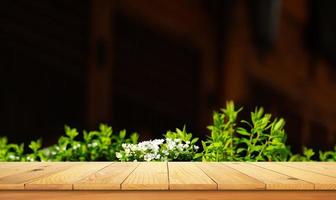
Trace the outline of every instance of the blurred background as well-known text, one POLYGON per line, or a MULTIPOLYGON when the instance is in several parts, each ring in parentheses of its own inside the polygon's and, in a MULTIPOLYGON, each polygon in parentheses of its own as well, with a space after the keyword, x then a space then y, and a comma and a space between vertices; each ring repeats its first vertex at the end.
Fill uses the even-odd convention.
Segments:
POLYGON ((232 100, 246 109, 242 116, 247 117, 254 106, 264 106, 269 113, 286 118, 288 141, 294 151, 300 151, 303 145, 324 150, 332 147, 336 142, 336 1, 331 0, 144 0, 2 0, 0 8, 0 135, 7 135, 11 142, 25 142, 42 137, 46 146, 54 143, 63 132, 64 123, 80 129, 95 129, 100 122, 110 123, 115 130, 126 129, 139 132, 143 139, 159 137, 167 130, 186 125, 188 129, 198 136, 203 138, 208 132, 205 127, 212 121, 212 111, 224 107, 226 100, 232 100))

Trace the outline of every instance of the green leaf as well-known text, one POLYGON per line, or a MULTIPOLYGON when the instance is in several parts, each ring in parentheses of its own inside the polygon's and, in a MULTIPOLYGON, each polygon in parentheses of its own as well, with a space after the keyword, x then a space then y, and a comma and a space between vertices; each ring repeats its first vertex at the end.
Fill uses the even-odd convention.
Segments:
POLYGON ((136 133, 132 133, 130 137, 131 141, 132 144, 136 144, 138 141, 139 135, 135 132, 136 133))
POLYGON ((42 140, 40 139, 39 139, 35 141, 31 141, 30 145, 29 143, 29 147, 32 151, 33 149, 33 152, 37 152, 37 149, 38 151, 41 147, 42 140))
POLYGON ((74 127, 73 129, 66 125, 65 126, 65 132, 68 137, 72 140, 78 135, 78 133, 76 129, 74 127))
POLYGON ((237 127, 237 132, 242 135, 246 136, 250 136, 251 134, 249 132, 248 133, 246 129, 239 127, 238 129, 237 127))
POLYGON ((195 144, 199 139, 200 138, 193 138, 191 142, 191 144, 195 144))
POLYGON ((119 136, 121 139, 125 138, 126 134, 126 130, 125 129, 119 132, 119 136))

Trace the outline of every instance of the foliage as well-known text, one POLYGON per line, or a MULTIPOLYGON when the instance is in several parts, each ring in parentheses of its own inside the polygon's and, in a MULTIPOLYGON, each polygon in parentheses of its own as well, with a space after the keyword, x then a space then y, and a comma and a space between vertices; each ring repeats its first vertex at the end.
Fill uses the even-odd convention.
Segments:
POLYGON ((177 128, 175 132, 169 131, 164 135, 165 139, 159 139, 147 141, 140 142, 139 144, 128 144, 126 143, 122 145, 123 149, 115 154, 120 161, 188 161, 196 159, 196 151, 198 150, 198 146, 195 145, 199 138, 193 138, 192 133, 187 133, 185 127, 181 130, 177 128))
POLYGON ((138 139, 138 133, 133 133, 128 137, 126 137, 126 130, 123 130, 118 133, 113 133, 112 127, 102 124, 98 128, 100 130, 87 132, 83 130, 82 139, 77 141, 79 135, 78 130, 65 125, 65 134, 58 139, 58 143, 52 146, 42 149, 41 150, 42 140, 32 141, 28 147, 32 152, 24 155, 24 144, 17 145, 15 144, 7 144, 7 138, 4 137, 0 139, 0 161, 84 161, 91 160, 89 161, 106 160, 116 160, 115 153, 123 148, 120 146, 124 143, 137 143, 138 139))
POLYGON ((19 145, 17 144, 8 144, 8 141, 6 137, 1 137, 0 140, 0 161, 24 161, 24 159, 22 159, 22 157, 24 150, 24 145, 23 143, 19 145))
POLYGON ((237 137, 235 137, 236 127, 236 122, 238 114, 242 109, 236 110, 233 102, 227 102, 226 108, 221 110, 221 112, 214 112, 213 117, 213 125, 208 126, 208 128, 211 132, 211 134, 206 141, 202 141, 203 150, 202 156, 202 160, 207 161, 231 161, 239 159, 237 153, 237 145, 239 142, 237 137))
POLYGON ((213 125, 208 127, 211 132, 211 136, 206 141, 202 143, 204 151, 203 152, 203 160, 206 161, 286 161, 289 155, 289 148, 285 145, 286 139, 286 135, 284 131, 285 122, 283 118, 271 120, 271 114, 265 113, 263 108, 256 108, 254 112, 251 112, 251 122, 243 120, 237 123, 237 117, 242 108, 236 109, 233 102, 227 102, 225 109, 222 109, 220 113, 214 113, 213 121, 213 125))
POLYGON ((0 137, 0 161, 99 161, 104 160, 117 161, 200 161, 304 161, 320 160, 321 161, 336 161, 336 145, 333 151, 321 151, 315 152, 313 149, 304 147, 302 154, 292 154, 288 145, 286 145, 285 120, 281 118, 272 119, 271 114, 265 112, 262 107, 256 108, 250 115, 250 120, 239 120, 239 114, 244 108, 236 108, 234 102, 228 101, 225 108, 213 113, 213 124, 207 127, 210 131, 210 135, 203 141, 199 142, 198 138, 193 137, 192 133, 187 132, 185 127, 181 130, 167 131, 162 139, 149 140, 138 143, 139 134, 133 133, 128 136, 125 129, 118 132, 113 132, 112 127, 104 124, 100 125, 98 130, 88 132, 84 130, 81 135, 76 129, 65 125, 65 134, 59 138, 57 143, 49 147, 42 148, 42 139, 31 142, 26 149, 24 144, 13 144, 8 142, 6 137, 0 137), (202 146, 203 150, 199 152, 198 141, 202 146))
MULTIPOLYGON (((314 161, 313 156, 315 155, 317 156, 314 150, 313 149, 304 147, 303 150, 303 154, 296 154, 291 156, 289 160, 290 161, 314 161)), ((332 161, 336 161, 336 146, 335 144, 334 151, 328 151, 322 152, 324 151, 319 151, 318 157, 319 155, 319 161, 323 161, 325 162, 332 161)))
POLYGON ((324 151, 319 151, 319 159, 322 161, 336 161, 336 144, 334 147, 334 151, 328 151, 322 152, 324 151))

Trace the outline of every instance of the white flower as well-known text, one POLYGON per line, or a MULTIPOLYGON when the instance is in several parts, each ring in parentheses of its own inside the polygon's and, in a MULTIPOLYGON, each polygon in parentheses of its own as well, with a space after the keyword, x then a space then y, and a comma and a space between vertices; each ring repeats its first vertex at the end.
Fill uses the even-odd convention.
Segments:
POLYGON ((80 148, 81 144, 80 146, 80 143, 78 143, 72 147, 75 151, 77 149, 80 148))
POLYGON ((162 151, 163 154, 167 156, 168 154, 169 156, 169 152, 166 150, 162 151))
POLYGON ((137 146, 135 145, 131 145, 131 149, 130 147, 131 151, 133 151, 133 152, 138 150, 137 146))
POLYGON ((197 151, 199 148, 197 145, 194 145, 194 149, 197 151))
MULTIPOLYGON (((175 139, 167 138, 165 139, 158 139, 143 141, 137 144, 129 144, 125 143, 121 145, 123 149, 122 152, 117 152, 116 156, 119 160, 123 157, 135 161, 139 160, 140 161, 148 161, 146 162, 158 160, 164 161, 162 160, 176 159, 181 152, 185 152, 192 146, 190 141, 183 142, 180 138, 175 139)), ((195 144, 191 148, 198 149, 198 148, 195 144)))
POLYGON ((122 156, 122 154, 118 152, 117 151, 116 156, 119 160, 122 156))
POLYGON ((177 145, 177 149, 180 151, 183 151, 183 147, 184 145, 180 143, 180 144, 177 145))
POLYGON ((125 153, 128 154, 130 154, 131 150, 132 149, 127 148, 126 150, 125 148, 125 153))
POLYGON ((93 142, 92 145, 92 147, 94 147, 98 146, 98 143, 97 142, 93 142))
POLYGON ((155 159, 156 155, 154 154, 145 154, 144 156, 144 160, 148 162, 154 159, 155 159))
POLYGON ((170 142, 172 143, 167 143, 168 147, 168 150, 171 150, 175 148, 176 147, 176 143, 174 142, 170 142))

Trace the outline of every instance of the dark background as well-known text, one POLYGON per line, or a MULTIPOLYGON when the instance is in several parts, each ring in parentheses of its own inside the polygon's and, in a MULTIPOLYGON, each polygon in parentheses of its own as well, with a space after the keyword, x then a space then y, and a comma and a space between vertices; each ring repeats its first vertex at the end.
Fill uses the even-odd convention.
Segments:
POLYGON ((141 133, 143 139, 159 137, 167 130, 186 125, 192 132, 201 137, 207 134, 206 125, 211 122, 212 111, 224 106, 226 100, 233 100, 246 109, 243 116, 247 117, 254 106, 263 106, 276 116, 282 116, 286 119, 289 144, 298 152, 302 145, 323 149, 331 148, 336 142, 336 11, 336 2, 332 0, 184 0, 143 0, 139 1, 125 0, 2 0, 0 6, 0 135, 6 135, 11 142, 25 142, 42 137, 45 145, 50 145, 62 134, 64 124, 83 129, 95 129, 100 122, 110 123, 116 131, 123 128, 141 133))

